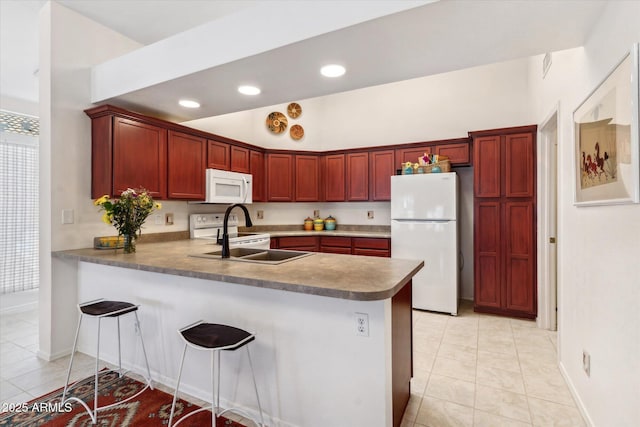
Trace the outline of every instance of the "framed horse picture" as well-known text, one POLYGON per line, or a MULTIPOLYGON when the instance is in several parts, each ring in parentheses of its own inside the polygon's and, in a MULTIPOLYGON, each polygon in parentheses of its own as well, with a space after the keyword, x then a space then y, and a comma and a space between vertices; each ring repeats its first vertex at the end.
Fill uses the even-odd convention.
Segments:
POLYGON ((636 42, 632 48, 608 75, 589 95, 573 113, 575 149, 575 205, 580 206, 632 203, 640 203, 639 139, 640 135, 638 126, 640 93, 638 82, 639 70, 638 45, 636 42))

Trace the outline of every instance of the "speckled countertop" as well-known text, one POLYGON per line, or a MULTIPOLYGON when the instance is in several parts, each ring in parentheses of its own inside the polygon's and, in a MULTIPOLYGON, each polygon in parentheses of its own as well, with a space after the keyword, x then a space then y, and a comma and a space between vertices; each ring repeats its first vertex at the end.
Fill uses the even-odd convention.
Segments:
POLYGON ((201 240, 178 240, 169 242, 137 244, 137 252, 133 254, 124 254, 121 249, 116 251, 111 250, 82 249, 52 252, 54 257, 146 271, 280 290, 345 299, 365 301, 381 300, 393 297, 424 265, 423 261, 320 253, 276 265, 269 265, 229 260, 199 258, 188 255, 220 250, 220 246, 201 240))

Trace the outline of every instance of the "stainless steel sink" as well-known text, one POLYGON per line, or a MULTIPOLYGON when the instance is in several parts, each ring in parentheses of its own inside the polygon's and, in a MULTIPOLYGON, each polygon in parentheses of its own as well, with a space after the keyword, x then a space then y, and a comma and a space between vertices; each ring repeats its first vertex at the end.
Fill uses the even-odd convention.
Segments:
MULTIPOLYGON (((275 265, 312 255, 314 254, 310 252, 269 249, 239 248, 231 248, 229 260, 234 261, 257 263, 275 265)), ((221 259, 222 251, 215 251, 202 254, 196 254, 190 256, 214 259, 221 259)))
POLYGON ((312 253, 296 251, 274 250, 269 250, 263 252, 247 255, 240 257, 240 260, 253 261, 259 261, 271 263, 278 263, 295 259, 310 255, 312 253))
MULTIPOLYGON (((230 248, 230 257, 241 257, 254 254, 261 253, 266 251, 266 249, 247 248, 239 247, 234 248, 230 248)), ((221 257, 222 251, 218 250, 219 251, 208 252, 204 254, 214 257, 221 257)))

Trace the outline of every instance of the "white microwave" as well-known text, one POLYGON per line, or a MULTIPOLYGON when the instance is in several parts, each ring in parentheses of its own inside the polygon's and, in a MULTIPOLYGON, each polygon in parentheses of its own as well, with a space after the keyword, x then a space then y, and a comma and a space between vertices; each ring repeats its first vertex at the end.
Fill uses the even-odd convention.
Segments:
POLYGON ((252 203, 252 175, 214 169, 206 169, 206 203, 219 203, 223 204, 238 203, 244 203, 242 204, 252 203))

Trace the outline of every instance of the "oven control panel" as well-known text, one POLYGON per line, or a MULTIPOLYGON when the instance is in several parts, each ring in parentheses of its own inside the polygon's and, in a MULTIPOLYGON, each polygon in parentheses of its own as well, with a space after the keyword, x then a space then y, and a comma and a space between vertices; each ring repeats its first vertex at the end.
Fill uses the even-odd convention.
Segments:
MULTIPOLYGON (((215 213, 211 214, 191 214, 189 219, 190 225, 190 229, 198 229, 218 227, 222 227, 224 220, 224 213, 215 213)), ((231 226, 238 226, 238 219, 237 214, 229 214, 228 225, 231 226)))

